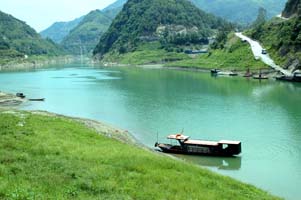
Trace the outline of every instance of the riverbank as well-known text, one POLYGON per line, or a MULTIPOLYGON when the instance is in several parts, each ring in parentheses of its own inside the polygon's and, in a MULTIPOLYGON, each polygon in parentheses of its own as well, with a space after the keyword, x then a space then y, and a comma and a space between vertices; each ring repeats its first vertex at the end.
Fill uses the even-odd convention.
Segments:
POLYGON ((22 99, 18 97, 15 96, 17 95, 9 94, 5 93, 0 91, 0 108, 3 107, 10 107, 17 106, 26 101, 25 99, 22 99))
POLYGON ((144 149, 138 148, 130 142, 122 142, 114 137, 106 137, 116 135, 128 135, 124 131, 108 127, 93 121, 83 121, 43 112, 29 112, 10 110, 0 110, 0 117, 0 156, 0 172, 1 176, 0 197, 6 199, 17 197, 21 199, 103 199, 217 199, 279 199, 263 191, 252 186, 211 172, 194 165, 170 158, 161 154, 144 149))
POLYGON ((269 67, 264 63, 260 60, 255 59, 253 55, 252 51, 249 45, 236 36, 234 33, 230 33, 228 36, 226 41, 222 48, 217 49, 209 48, 207 53, 193 54, 187 54, 183 52, 179 52, 173 51, 169 52, 163 49, 160 49, 160 45, 155 42, 143 45, 139 47, 136 51, 132 52, 128 52, 123 54, 113 53, 109 53, 102 58, 102 63, 114 63, 124 65, 155 65, 159 64, 165 67, 173 67, 199 69, 209 69, 215 68, 228 71, 234 70, 237 71, 246 71, 248 68, 252 71, 257 71, 260 69, 268 69, 269 67))
POLYGON ((20 59, 16 58, 17 59, 12 59, 4 63, 0 63, 0 72, 3 71, 16 71, 20 70, 37 69, 43 68, 46 66, 50 65, 63 64, 67 64, 80 61, 83 59, 87 62, 87 58, 82 58, 77 56, 73 56, 69 55, 71 56, 58 56, 54 57, 42 56, 32 56, 26 59, 24 58, 20 59))

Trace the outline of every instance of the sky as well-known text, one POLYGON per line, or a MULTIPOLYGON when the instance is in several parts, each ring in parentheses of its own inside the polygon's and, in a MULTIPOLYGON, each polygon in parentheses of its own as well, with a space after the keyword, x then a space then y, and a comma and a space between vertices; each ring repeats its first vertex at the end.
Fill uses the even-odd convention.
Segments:
POLYGON ((102 9, 106 7, 117 0, 0 0, 0 11, 10 14, 19 19, 25 22, 37 31, 39 32, 51 26, 54 22, 63 21, 69 21, 82 16, 88 13, 92 10, 98 9, 102 9))

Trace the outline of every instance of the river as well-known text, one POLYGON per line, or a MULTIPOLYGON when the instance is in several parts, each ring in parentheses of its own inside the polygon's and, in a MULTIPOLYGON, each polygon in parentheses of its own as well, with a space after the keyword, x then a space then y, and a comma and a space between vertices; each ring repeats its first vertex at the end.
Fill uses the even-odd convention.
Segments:
POLYGON ((130 68, 96 68, 86 65, 72 65, 58 66, 45 69, 15 72, 0 72, 0 90, 7 92, 23 92, 30 98, 46 98, 46 102, 28 102, 22 105, 20 109, 31 110, 45 110, 66 115, 88 118, 99 120, 127 130, 132 133, 139 141, 152 148, 156 141, 158 132, 160 141, 164 141, 167 134, 181 132, 181 131, 195 139, 201 139, 216 140, 225 139, 242 141, 242 154, 235 158, 223 158, 184 156, 179 156, 189 162, 193 162, 217 172, 257 186, 274 194, 292 200, 301 197, 300 187, 301 183, 301 110, 301 85, 297 84, 271 81, 250 80, 240 77, 212 77, 207 73, 198 73, 191 71, 183 71, 156 69, 130 68))

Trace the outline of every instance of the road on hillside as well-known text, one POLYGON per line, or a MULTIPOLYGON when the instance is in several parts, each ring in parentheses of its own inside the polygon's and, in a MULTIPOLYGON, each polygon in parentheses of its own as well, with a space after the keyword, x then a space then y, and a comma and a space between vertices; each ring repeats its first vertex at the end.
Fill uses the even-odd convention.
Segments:
POLYGON ((243 40, 247 41, 250 45, 255 58, 256 59, 261 59, 264 63, 268 65, 277 71, 279 71, 285 75, 288 76, 293 76, 293 75, 290 71, 286 70, 279 66, 275 64, 275 63, 270 57, 268 54, 262 54, 263 47, 259 44, 259 42, 253 40, 239 32, 237 33, 235 33, 235 35, 243 40))

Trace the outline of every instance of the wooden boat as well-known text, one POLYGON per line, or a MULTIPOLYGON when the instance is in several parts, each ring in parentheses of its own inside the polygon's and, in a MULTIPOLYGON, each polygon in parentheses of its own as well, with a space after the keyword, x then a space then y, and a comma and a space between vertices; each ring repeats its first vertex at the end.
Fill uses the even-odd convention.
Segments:
POLYGON ((16 96, 20 98, 25 98, 26 96, 22 93, 16 93, 16 96))
POLYGON ((37 99, 29 99, 29 101, 45 101, 45 98, 39 98, 37 99))
POLYGON ((261 68, 258 75, 259 76, 253 76, 253 79, 261 80, 268 79, 268 77, 263 75, 261 71, 261 68))
POLYGON ((156 142, 155 147, 156 147, 160 148, 162 152, 169 153, 183 154, 198 155, 221 156, 232 156, 237 155, 241 153, 241 142, 239 141, 234 141, 222 140, 218 142, 213 141, 195 140, 191 140, 189 136, 187 136, 180 134, 172 134, 174 135, 170 135, 166 138, 173 140, 177 140, 179 144, 177 145, 168 144, 160 143, 156 142))

